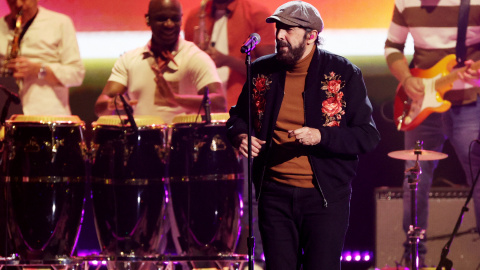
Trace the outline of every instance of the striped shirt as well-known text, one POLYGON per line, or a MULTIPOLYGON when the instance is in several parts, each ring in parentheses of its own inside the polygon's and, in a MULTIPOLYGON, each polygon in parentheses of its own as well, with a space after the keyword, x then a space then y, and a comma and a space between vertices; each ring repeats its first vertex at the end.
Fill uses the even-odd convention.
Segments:
MULTIPOLYGON (((458 17, 460 0, 395 0, 395 7, 385 46, 385 56, 389 64, 396 60, 403 57, 403 51, 408 34, 410 33, 414 41, 414 47, 415 51, 413 60, 414 66, 423 69, 428 69, 435 65, 441 59, 450 54, 455 54, 456 41, 458 28, 458 17)), ((467 59, 480 60, 480 0, 471 0, 466 40, 467 52, 467 59)), ((470 102, 476 99, 476 91, 469 94, 464 94, 457 93, 458 98, 453 98, 454 101, 459 98, 463 99, 463 104, 467 100, 470 102)))

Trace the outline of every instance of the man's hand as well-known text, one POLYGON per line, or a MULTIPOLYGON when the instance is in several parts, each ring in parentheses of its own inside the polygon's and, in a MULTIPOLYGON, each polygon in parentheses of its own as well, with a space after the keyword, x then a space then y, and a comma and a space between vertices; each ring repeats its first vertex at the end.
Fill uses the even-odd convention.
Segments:
POLYGON ((307 127, 303 127, 295 130, 289 130, 288 132, 288 136, 289 138, 294 137, 300 144, 305 145, 315 145, 321 142, 321 134, 319 130, 314 128, 307 127))
POLYGON ((162 60, 159 56, 156 60, 156 63, 151 66, 152 69, 155 75, 154 79, 157 85, 157 91, 158 91, 163 103, 167 105, 168 106, 176 106, 179 104, 176 100, 176 95, 172 92, 168 83, 165 79, 163 75, 167 66, 168 62, 172 60, 168 59, 166 60, 162 60))
MULTIPOLYGON (((240 152, 244 157, 248 157, 248 135, 246 134, 239 134, 236 140, 240 142, 238 148, 240 152)), ((252 157, 257 157, 261 149, 262 145, 266 143, 266 142, 257 138, 253 136, 251 138, 251 151, 252 157)))
POLYGON ((423 82, 422 78, 411 76, 406 78, 405 78, 402 83, 404 89, 406 94, 413 100, 418 100, 423 98, 424 94, 425 86, 423 82))
POLYGON ((213 61, 214 61, 217 68, 222 67, 227 65, 228 59, 229 56, 222 53, 218 51, 215 47, 209 46, 205 52, 210 56, 213 61))
POLYGON ((29 77, 36 77, 40 69, 41 65, 40 63, 31 62, 29 59, 20 56, 20 57, 15 58, 10 60, 8 64, 7 65, 8 68, 13 70, 13 77, 17 79, 23 79, 29 77))
POLYGON ((464 62, 466 70, 462 71, 463 72, 458 72, 458 77, 463 81, 472 85, 479 86, 480 86, 480 69, 472 69, 471 67, 474 62, 473 60, 468 60, 464 62))

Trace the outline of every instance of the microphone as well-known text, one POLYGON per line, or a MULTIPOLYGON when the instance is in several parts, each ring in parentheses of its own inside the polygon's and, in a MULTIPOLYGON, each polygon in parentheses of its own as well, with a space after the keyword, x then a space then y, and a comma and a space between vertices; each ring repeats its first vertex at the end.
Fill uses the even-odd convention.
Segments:
POLYGON ((4 86, 2 85, 0 85, 0 87, 7 95, 11 100, 12 101, 16 104, 20 104, 21 101, 18 95, 18 94, 15 93, 11 91, 4 86))
POLYGON ((205 116, 205 120, 206 124, 210 124, 211 122, 210 102, 209 95, 208 97, 209 91, 208 87, 205 87, 204 92, 203 104, 204 108, 205 116))
POLYGON ((133 115, 133 109, 127 102, 123 96, 121 94, 117 96, 119 96, 123 104, 124 109, 131 126, 134 131, 134 132, 138 132, 138 128, 135 122, 133 115))
POLYGON ((249 37, 244 43, 241 48, 241 53, 247 53, 253 50, 256 46, 261 40, 260 35, 256 33, 252 33, 249 37))

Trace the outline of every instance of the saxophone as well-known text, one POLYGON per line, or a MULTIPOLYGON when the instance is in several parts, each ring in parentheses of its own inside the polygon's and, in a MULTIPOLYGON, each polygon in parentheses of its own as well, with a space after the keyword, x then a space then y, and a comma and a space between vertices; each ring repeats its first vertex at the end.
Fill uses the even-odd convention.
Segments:
POLYGON ((20 37, 22 30, 22 23, 23 9, 20 9, 16 16, 15 23, 14 36, 12 41, 9 45, 9 49, 10 49, 8 54, 5 58, 3 63, 1 69, 0 77, 10 77, 14 74, 12 70, 7 68, 7 65, 10 60, 15 58, 18 56, 20 47, 20 37))
POLYGON ((210 38, 206 30, 205 21, 206 11, 206 7, 207 3, 212 0, 202 0, 200 5, 199 22, 198 26, 194 26, 194 42, 200 49, 205 50, 207 49, 209 44, 210 38))

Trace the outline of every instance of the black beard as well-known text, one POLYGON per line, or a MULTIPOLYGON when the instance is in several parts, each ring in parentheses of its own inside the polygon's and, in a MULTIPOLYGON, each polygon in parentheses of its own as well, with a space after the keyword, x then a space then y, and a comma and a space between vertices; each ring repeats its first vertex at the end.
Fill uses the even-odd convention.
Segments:
POLYGON ((292 67, 300 60, 304 53, 306 49, 306 45, 304 41, 296 48, 292 48, 292 46, 286 42, 278 41, 277 42, 277 53, 276 57, 279 62, 288 67, 292 67), (280 53, 279 47, 283 46, 287 46, 288 48, 287 52, 282 52, 280 53))

